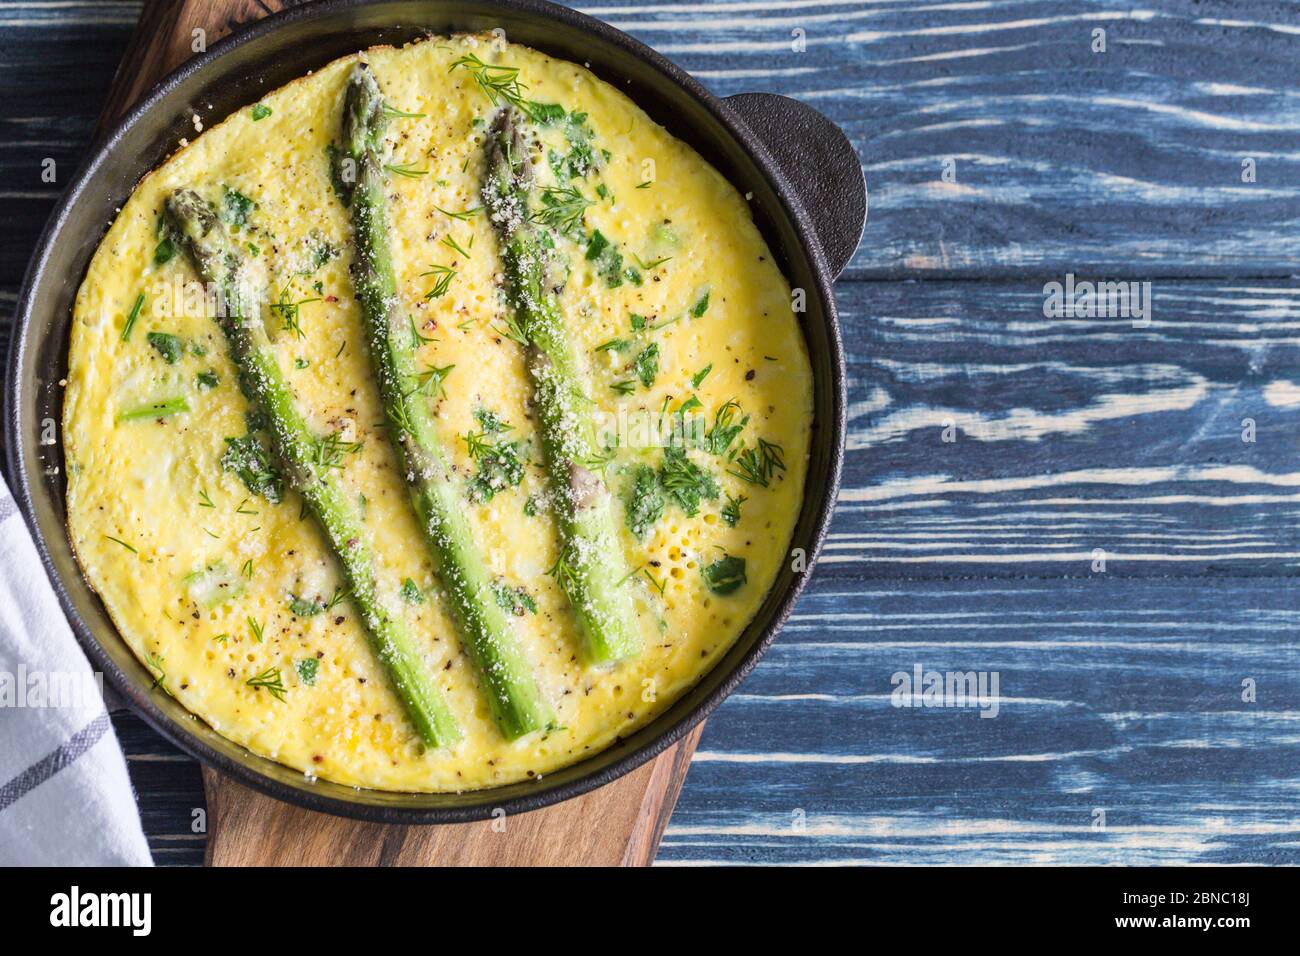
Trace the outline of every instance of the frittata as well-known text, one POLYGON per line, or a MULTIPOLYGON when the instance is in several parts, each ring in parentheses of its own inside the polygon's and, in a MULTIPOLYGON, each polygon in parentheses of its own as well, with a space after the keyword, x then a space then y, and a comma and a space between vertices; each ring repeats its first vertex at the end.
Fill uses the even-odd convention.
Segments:
POLYGON ((345 57, 272 93, 197 135, 140 183, 99 246, 76 299, 65 407, 69 532, 83 569, 126 641, 165 691, 229 739, 311 776, 360 787, 405 791, 463 791, 534 778, 598 752, 653 718, 712 668, 757 611, 788 552, 804 490, 812 417, 812 376, 793 295, 735 187, 612 86, 585 69, 490 35, 433 38, 345 57), (474 538, 553 720, 541 729, 509 740, 494 720, 417 519, 392 442, 355 289, 353 229, 339 159, 343 90, 358 59, 367 63, 386 96, 386 187, 393 268, 420 374, 418 400, 428 403, 474 538), (503 265, 498 228, 482 201, 488 141, 500 110, 514 108, 530 128, 533 206, 522 211, 567 270, 553 288, 568 335, 583 363, 581 395, 599 432, 589 468, 610 493, 621 553, 607 555, 634 607, 640 651, 610 665, 589 660, 564 580, 565 563, 533 384, 503 265), (318 523, 288 480, 214 315, 222 308, 164 217, 165 200, 179 189, 199 194, 237 246, 283 378, 317 442, 318 467, 340 483, 363 531, 385 606, 396 609, 460 729, 458 743, 430 747, 413 729, 318 523))

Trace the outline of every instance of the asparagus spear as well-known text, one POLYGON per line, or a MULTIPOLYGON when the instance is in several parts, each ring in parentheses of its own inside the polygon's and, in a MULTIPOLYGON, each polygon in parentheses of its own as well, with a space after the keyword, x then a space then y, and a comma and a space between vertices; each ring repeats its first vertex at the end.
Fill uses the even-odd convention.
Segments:
POLYGON ((352 598, 360 613, 376 655, 383 664, 412 724, 425 742, 436 748, 460 740, 460 730, 412 639, 399 617, 388 609, 380 597, 372 558, 360 525, 337 479, 316 455, 317 438, 310 432, 286 385, 263 324, 251 302, 244 302, 242 251, 228 236, 209 205, 192 190, 182 189, 171 194, 165 202, 165 216, 200 277, 217 288, 224 301, 226 315, 219 320, 248 395, 269 421, 269 430, 288 485, 300 493, 316 517, 343 570, 352 598))
POLYGON ((641 642, 631 601, 622 584, 626 579, 626 566, 608 488, 593 468, 599 457, 582 368, 569 339, 555 294, 563 285, 563 267, 548 233, 528 216, 532 177, 522 133, 523 117, 510 105, 499 111, 490 131, 482 199, 500 239, 507 288, 518 331, 526 345, 526 363, 534 388, 561 536, 561 554, 554 571, 579 618, 589 659, 594 662, 617 661, 637 654, 641 642))
POLYGON ((472 537, 458 481, 454 480, 417 372, 414 350, 409 346, 410 322, 400 307, 388 233, 388 215, 382 149, 385 116, 382 93, 368 66, 358 63, 349 78, 343 109, 343 155, 353 161, 356 181, 349 202, 354 231, 353 279, 365 322, 370 353, 389 425, 388 433, 405 473, 413 504, 444 585, 470 657, 479 672, 496 723, 504 735, 513 739, 554 724, 554 715, 538 687, 506 611, 497 600, 493 580, 472 537))

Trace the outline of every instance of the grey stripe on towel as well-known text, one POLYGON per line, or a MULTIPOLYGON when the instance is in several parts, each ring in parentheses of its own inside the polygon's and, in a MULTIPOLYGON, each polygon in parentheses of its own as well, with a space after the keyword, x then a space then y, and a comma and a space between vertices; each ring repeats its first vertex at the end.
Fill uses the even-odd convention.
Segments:
POLYGON ((0 787, 0 813, 23 796, 73 763, 97 744, 109 730, 110 724, 107 712, 102 712, 94 720, 75 734, 56 750, 0 787))
POLYGON ((0 522, 4 522, 17 513, 17 509, 16 500, 11 497, 0 499, 0 522))

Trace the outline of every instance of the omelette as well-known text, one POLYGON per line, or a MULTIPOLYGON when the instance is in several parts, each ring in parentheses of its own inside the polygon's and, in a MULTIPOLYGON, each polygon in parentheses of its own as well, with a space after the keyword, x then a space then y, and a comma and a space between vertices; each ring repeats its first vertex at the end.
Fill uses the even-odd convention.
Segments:
POLYGON ((441 37, 349 55, 248 105, 209 130, 196 115, 195 136, 138 184, 98 247, 75 301, 64 412, 69 534, 86 577, 156 686, 232 741, 308 775, 351 786, 398 791, 464 791, 529 780, 595 754, 654 718, 711 669, 752 619, 786 560, 804 492, 812 417, 812 376, 792 294, 738 191, 703 159, 589 70, 490 35, 441 37), (456 513, 492 580, 488 599, 505 611, 524 669, 548 715, 543 726, 517 735, 503 733, 441 568, 415 510, 366 332, 340 130, 345 85, 362 62, 383 90, 385 230, 397 290, 385 305, 399 313, 419 384, 401 397, 424 404, 447 460, 456 513), (483 200, 489 141, 503 109, 514 109, 527 126, 530 199, 516 214, 564 271, 547 286, 578 363, 572 386, 595 432, 584 474, 602 487, 615 528, 595 563, 617 570, 617 602, 631 609, 630 651, 606 662, 591 659, 570 582, 548 438, 503 255, 501 214, 483 200), (257 322, 296 413, 313 436, 311 473, 327 476, 354 523, 345 545, 363 549, 374 587, 360 594, 277 450, 276 431, 222 330, 223 298, 197 270, 195 253, 165 215, 169 197, 191 190, 209 212, 246 284, 243 321, 257 322), (417 732, 375 630, 374 605, 399 625, 457 733, 439 746, 417 732))

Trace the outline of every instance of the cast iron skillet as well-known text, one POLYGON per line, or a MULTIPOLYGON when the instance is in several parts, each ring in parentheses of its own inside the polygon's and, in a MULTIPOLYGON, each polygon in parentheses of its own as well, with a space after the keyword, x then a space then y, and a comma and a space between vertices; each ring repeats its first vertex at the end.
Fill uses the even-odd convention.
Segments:
POLYGON ((94 150, 57 207, 41 238, 20 296, 8 365, 7 444, 11 479, 63 608, 91 660, 154 728, 194 757, 266 794, 316 810, 394 823, 444 823, 487 818, 495 808, 519 814, 584 793, 632 770, 670 745, 711 712, 747 675, 788 617, 823 540, 840 480, 845 428, 844 368, 831 282, 854 253, 866 219, 866 190, 859 161, 844 134, 823 116, 793 100, 768 94, 744 94, 719 101, 686 73, 633 38, 597 20, 540 0, 423 0, 324 0, 267 18, 188 62, 158 85, 94 150), (137 181, 194 133, 191 116, 197 111, 208 127, 265 93, 336 58, 378 43, 400 44, 426 33, 484 31, 502 27, 509 39, 581 64, 626 93, 656 120, 695 148, 750 199, 754 215, 792 286, 807 292, 802 327, 813 365, 815 418, 807 490, 791 546, 805 553, 808 571, 799 574, 786 565, 751 624, 704 678, 655 721, 601 753, 535 781, 462 794, 413 794, 360 790, 323 781, 309 782, 301 773, 249 752, 215 732, 161 691, 151 691, 152 677, 128 649, 80 572, 67 539, 62 445, 52 436, 60 425, 72 304, 92 254, 137 181))

